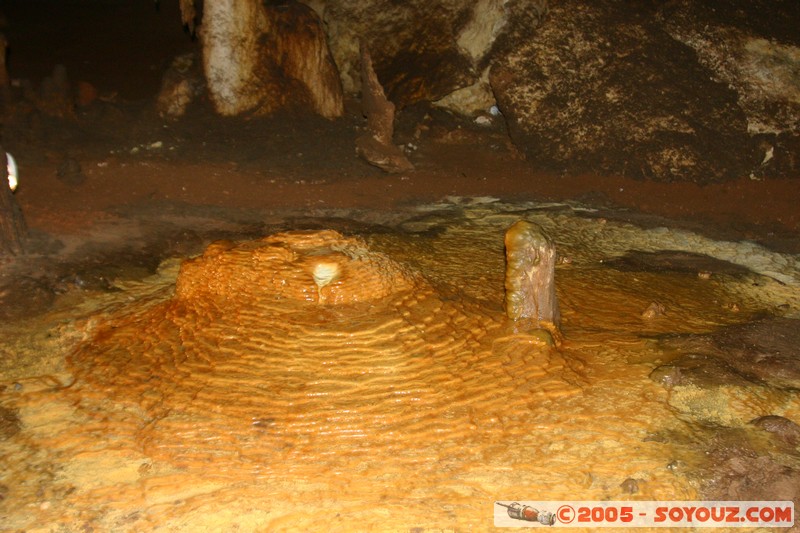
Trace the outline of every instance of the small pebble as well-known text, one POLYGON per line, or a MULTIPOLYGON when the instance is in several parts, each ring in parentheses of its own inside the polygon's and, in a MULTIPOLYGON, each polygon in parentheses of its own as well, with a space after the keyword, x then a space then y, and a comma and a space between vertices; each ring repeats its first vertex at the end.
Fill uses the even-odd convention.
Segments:
POLYGON ((666 310, 664 306, 657 302, 652 302, 642 314, 641 317, 646 320, 650 320, 664 315, 666 310))
POLYGON ((675 460, 666 465, 667 469, 673 472, 677 471, 682 465, 680 461, 676 460, 675 460))
POLYGON ((776 415, 767 415, 755 419, 749 422, 755 426, 774 435, 787 444, 791 446, 797 446, 800 442, 800 425, 784 417, 776 415))
POLYGON ((636 494, 639 490, 639 485, 637 480, 632 478, 628 478, 621 483, 620 487, 624 493, 629 494, 636 494))

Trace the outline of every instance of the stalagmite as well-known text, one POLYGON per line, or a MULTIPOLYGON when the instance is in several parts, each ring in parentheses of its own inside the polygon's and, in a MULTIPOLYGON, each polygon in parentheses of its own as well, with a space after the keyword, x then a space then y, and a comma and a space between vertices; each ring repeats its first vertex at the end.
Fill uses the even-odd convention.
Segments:
POLYGON ((73 96, 73 90, 67 73, 66 66, 59 64, 54 67, 52 74, 42 80, 37 106, 40 111, 49 116, 64 119, 69 119, 74 120, 76 116, 75 106, 73 96))
POLYGON ((162 78, 161 88, 156 100, 156 109, 161 117, 177 119, 184 116, 190 104, 201 94, 205 87, 195 54, 190 53, 178 56, 174 59, 162 78))
POLYGON ((532 321, 534 326, 549 329, 559 327, 560 316, 554 281, 554 270, 556 259, 556 252, 554 244, 544 233, 539 226, 526 221, 518 221, 509 228, 505 235, 506 261, 505 286, 505 308, 507 316, 513 320, 528 319, 532 321))
POLYGON ((414 169, 413 165, 393 142, 395 110, 395 105, 388 100, 373 68, 372 61, 366 46, 362 41, 361 48, 362 104, 362 112, 367 118, 367 132, 356 139, 356 153, 371 164, 387 172, 392 173, 409 171, 414 169))
MULTIPOLYGON (((0 253, 7 253, 13 255, 23 252, 23 241, 27 231, 26 225, 21 211, 12 193, 12 188, 16 188, 16 175, 13 180, 9 179, 8 171, 12 166, 13 158, 8 158, 8 165, 0 164, 0 253)), ((6 153, 0 146, 0 160, 6 162, 6 153)))

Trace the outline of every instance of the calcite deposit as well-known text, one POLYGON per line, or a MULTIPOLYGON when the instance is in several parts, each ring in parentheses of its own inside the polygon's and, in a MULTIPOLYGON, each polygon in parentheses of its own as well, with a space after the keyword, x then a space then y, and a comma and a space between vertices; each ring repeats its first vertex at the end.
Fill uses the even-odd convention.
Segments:
POLYGON ((205 3, 200 34, 203 52, 203 62, 210 100, 219 114, 229 116, 247 113, 266 115, 284 107, 299 107, 309 109, 327 118, 335 118, 343 114, 343 95, 337 67, 331 58, 321 20, 310 7, 296 2, 288 2, 282 5, 264 4, 247 0, 226 0, 205 3))
POLYGON ((518 221, 509 228, 505 236, 506 259, 505 294, 506 315, 513 320, 524 319, 532 319, 535 324, 546 323, 558 325, 560 316, 554 281, 555 273, 556 251, 551 239, 537 225, 524 221, 518 221))
POLYGON ((443 298, 422 276, 384 255, 370 250, 361 239, 347 238, 334 231, 303 231, 278 234, 251 242, 212 244, 201 256, 182 262, 173 296, 158 305, 134 306, 99 325, 91 338, 69 358, 82 394, 106 396, 142 415, 136 439, 147 455, 180 467, 199 468, 212 459, 217 467, 216 474, 230 480, 243 473, 271 476, 276 466, 310 476, 329 455, 337 462, 370 456, 385 457, 399 449, 409 450, 398 459, 405 469, 437 464, 442 450, 423 451, 446 436, 461 447, 470 441, 470 429, 486 416, 488 425, 502 410, 534 401, 537 395, 573 394, 574 390, 559 375, 563 366, 557 353, 549 356, 544 370, 541 348, 526 335, 507 334, 504 315, 470 303, 443 298), (508 367, 531 364, 525 375, 537 378, 537 393, 519 395, 508 367), (466 408, 471 402, 491 396, 496 398, 479 416, 466 408))
POLYGON ((376 301, 410 289, 414 286, 414 275, 404 267, 382 255, 369 251, 362 239, 346 238, 334 231, 281 233, 259 240, 237 244, 222 242, 211 244, 201 257, 186 261, 182 266, 175 293, 176 299, 194 306, 204 306, 212 302, 223 302, 231 306, 238 300, 246 305, 257 305, 262 301, 280 301, 285 299, 334 305, 376 301))
POLYGON ((578 216, 553 207, 494 203, 438 205, 421 211, 395 232, 373 226, 360 240, 331 231, 292 231, 250 241, 218 242, 193 259, 166 261, 152 278, 124 283, 112 292, 81 291, 88 303, 70 307, 71 323, 57 309, 43 318, 2 323, 0 366, 6 368, 0 390, 0 515, 11 530, 32 530, 48 524, 69 524, 64 531, 202 531, 212 527, 224 531, 486 530, 492 519, 492 501, 523 500, 532 488, 552 499, 622 500, 634 493, 642 500, 751 499, 770 497, 797 500, 796 424, 800 417, 790 358, 797 324, 787 318, 722 330, 765 310, 797 313, 796 264, 792 256, 775 254, 750 243, 715 242, 692 233, 578 216), (557 240, 563 258, 557 268, 564 342, 549 347, 546 336, 508 319, 503 311, 503 231, 522 218, 557 240), (648 377, 654 370, 710 345, 727 354, 736 373, 763 371, 758 382, 783 367, 782 389, 746 379, 706 389, 704 383, 680 384, 695 371, 685 365, 656 382, 648 377), (652 339, 707 332, 690 348, 668 349, 652 339), (642 320, 641 311, 649 302, 663 302, 669 312, 653 320, 642 320), (725 267, 724 259, 760 272, 725 267), (711 279, 699 279, 697 269, 713 271, 711 279))

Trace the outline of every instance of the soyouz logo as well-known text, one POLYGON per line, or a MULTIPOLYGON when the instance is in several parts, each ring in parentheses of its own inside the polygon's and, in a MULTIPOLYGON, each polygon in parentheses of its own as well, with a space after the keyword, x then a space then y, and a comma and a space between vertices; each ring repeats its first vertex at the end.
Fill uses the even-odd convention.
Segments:
POLYGON ((509 502, 497 501, 494 506, 494 526, 499 527, 699 527, 731 528, 736 527, 792 527, 795 521, 793 501, 513 501, 509 502))

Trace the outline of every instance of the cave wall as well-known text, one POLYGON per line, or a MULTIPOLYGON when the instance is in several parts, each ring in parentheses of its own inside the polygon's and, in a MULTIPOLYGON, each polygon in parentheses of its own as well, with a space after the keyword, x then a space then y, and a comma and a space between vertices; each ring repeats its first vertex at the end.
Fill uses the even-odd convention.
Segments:
POLYGON ((304 107, 330 119, 343 114, 343 94, 338 72, 330 54, 320 19, 312 9, 298 2, 266 3, 250 0, 208 0, 204 4, 200 34, 205 77, 210 98, 217 112, 222 115, 265 115, 285 107, 304 107))
MULTIPOLYGON (((343 91, 354 96, 360 92, 360 43, 369 48, 376 74, 388 97, 400 109, 419 102, 433 102, 469 116, 484 112, 496 104, 504 116, 512 140, 534 165, 555 173, 602 173, 665 181, 717 182, 747 176, 754 178, 797 175, 800 120, 800 53, 795 29, 800 16, 797 2, 782 1, 766 4, 760 0, 730 0, 717 7, 688 0, 656 2, 509 0, 315 0, 307 2, 321 20, 343 91)), ((220 23, 241 27, 242 35, 273 36, 286 29, 279 24, 251 27, 263 10, 288 9, 295 2, 255 2, 251 0, 207 0, 201 33, 207 43, 220 23), (231 17, 231 5, 245 6, 256 15, 231 17)), ((227 50, 217 62, 230 70, 239 57, 238 69, 255 74, 233 79, 245 110, 265 104, 263 65, 271 59, 249 52, 227 50)), ((241 48, 264 47, 264 38, 233 41, 241 48)), ((294 95, 297 87, 275 86, 267 89, 269 94, 294 95)), ((312 109, 331 117, 341 114, 324 110, 312 100, 312 109)), ((207 76, 212 84, 219 71, 207 66, 207 76)), ((300 83, 300 88, 327 85, 314 81, 300 83)), ((220 101, 235 101, 222 91, 220 101)), ((206 52, 206 65, 214 57, 206 52)))
POLYGON ((797 29, 800 19, 800 3, 790 1, 730 0, 720 4, 687 0, 639 2, 558 0, 449 0, 400 2, 391 0, 318 0, 311 3, 324 20, 329 44, 347 93, 358 94, 358 43, 361 38, 370 46, 376 72, 389 97, 399 108, 425 100, 473 116, 498 103, 514 142, 535 166, 558 173, 602 173, 665 181, 715 182, 748 176, 754 178, 798 176, 800 118, 800 52, 797 29))
POLYGON ((441 0, 433 2, 425 0, 412 0, 407 2, 387 1, 332 0, 325 3, 323 18, 326 24, 332 52, 340 70, 345 91, 356 92, 360 89, 358 49, 359 41, 363 39, 371 51, 375 70, 385 89, 388 97, 401 107, 421 101, 435 101, 478 82, 484 65, 483 61, 490 52, 495 40, 508 20, 508 2, 501 0, 441 0))
POLYGON ((659 21, 671 37, 691 48, 696 54, 696 61, 709 70, 714 81, 732 88, 737 97, 737 105, 745 115, 748 133, 755 147, 758 164, 752 172, 754 178, 786 176, 797 176, 800 163, 800 34, 800 3, 793 0, 730 0, 718 5, 679 0, 665 5, 659 12, 659 21))
POLYGON ((749 171, 754 155, 748 144, 747 122, 733 89, 712 79, 712 73, 697 60, 695 51, 664 32, 654 12, 644 7, 633 9, 624 2, 586 2, 567 0, 551 6, 548 18, 531 40, 521 41, 507 54, 495 61, 489 79, 502 111, 507 118, 512 137, 531 159, 556 172, 601 172, 661 180, 700 179, 717 182, 733 173, 749 171))

